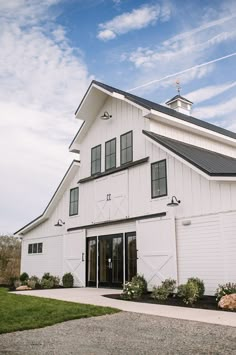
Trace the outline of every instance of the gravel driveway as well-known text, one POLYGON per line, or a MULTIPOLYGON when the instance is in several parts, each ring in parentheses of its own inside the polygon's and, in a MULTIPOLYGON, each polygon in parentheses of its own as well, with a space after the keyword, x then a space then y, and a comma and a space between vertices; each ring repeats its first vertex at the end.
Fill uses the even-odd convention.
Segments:
POLYGON ((198 354, 227 354, 236 355, 236 328, 232 327, 208 324, 197 322, 180 320, 136 313, 121 312, 113 315, 70 321, 41 329, 18 332, 0 335, 0 354, 24 354, 28 355, 41 354, 59 355, 80 354, 92 355, 121 354, 137 355, 148 354, 162 355, 169 354, 179 354, 183 355, 198 354))

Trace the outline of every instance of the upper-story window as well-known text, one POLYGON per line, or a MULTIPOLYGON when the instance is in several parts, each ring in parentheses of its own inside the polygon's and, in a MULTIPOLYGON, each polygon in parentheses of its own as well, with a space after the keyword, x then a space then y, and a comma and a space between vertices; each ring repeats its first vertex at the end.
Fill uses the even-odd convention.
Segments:
POLYGON ((91 151, 91 175, 93 175, 101 172, 101 145, 99 145, 97 146, 92 148, 91 151))
POLYGON ((132 131, 131 131, 121 135, 120 140, 120 153, 121 159, 120 157, 121 165, 130 162, 133 160, 133 136, 132 131))
POLYGON ((111 140, 106 142, 105 145, 105 170, 108 170, 116 167, 116 138, 115 138, 111 140))
POLYGON ((79 195, 79 191, 78 187, 70 190, 70 197, 69 210, 69 214, 70 216, 77 215, 78 213, 78 207, 79 195))
POLYGON ((167 175, 166 164, 166 160, 162 160, 151 164, 151 188, 152 198, 160 197, 162 196, 166 196, 167 194, 167 175))
POLYGON ((28 244, 28 254, 39 254, 43 252, 43 243, 34 243, 32 244, 28 244))

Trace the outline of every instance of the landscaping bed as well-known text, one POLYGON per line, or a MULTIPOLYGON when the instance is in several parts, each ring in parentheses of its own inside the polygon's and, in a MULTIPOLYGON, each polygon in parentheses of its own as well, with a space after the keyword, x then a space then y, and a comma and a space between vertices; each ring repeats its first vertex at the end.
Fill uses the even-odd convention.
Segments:
POLYGON ((225 311, 234 312, 236 311, 220 309, 217 305, 216 298, 213 296, 203 296, 203 298, 198 300, 197 302, 192 305, 188 305, 183 302, 183 300, 177 297, 169 297, 164 301, 156 300, 152 298, 151 297, 151 292, 142 296, 141 298, 129 300, 125 300, 121 295, 117 294, 112 294, 104 295, 104 297, 106 297, 119 300, 136 302, 142 303, 157 304, 162 305, 175 306, 189 308, 203 309, 212 310, 225 311))

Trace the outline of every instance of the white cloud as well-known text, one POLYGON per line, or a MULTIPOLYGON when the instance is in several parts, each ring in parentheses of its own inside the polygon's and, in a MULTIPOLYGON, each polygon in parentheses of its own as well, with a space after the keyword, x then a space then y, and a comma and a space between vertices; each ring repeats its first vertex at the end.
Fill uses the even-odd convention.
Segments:
POLYGON ((0 217, 0 232, 8 231, 12 232, 42 212, 73 156, 68 154, 67 148, 80 124, 74 120, 74 111, 92 78, 89 74, 78 49, 71 48, 68 43, 65 28, 56 24, 51 6, 60 1, 54 0, 33 1, 13 0, 8 2, 0 0, 0 20, 1 24, 0 39, 0 117, 0 139, 1 151, 6 153, 1 155, 1 177, 0 194, 1 198, 0 217), (46 35, 45 28, 49 31, 46 35))
POLYGON ((202 63, 209 62, 214 58, 220 57, 218 50, 220 44, 226 44, 232 42, 236 37, 236 33, 234 23, 236 15, 235 11, 229 15, 229 10, 221 13, 217 14, 217 18, 210 18, 210 16, 196 28, 182 32, 155 46, 140 47, 136 49, 122 54, 120 58, 121 62, 126 61, 132 64, 136 70, 136 80, 133 85, 138 94, 143 94, 148 91, 154 91, 157 87, 173 85, 173 80, 168 78, 173 73, 179 73, 178 77, 183 85, 195 79, 200 79, 209 75, 216 66, 210 64, 205 67, 192 69, 185 74, 185 69, 196 67, 202 63))
POLYGON ((210 119, 218 117, 224 118, 231 113, 235 112, 236 102, 236 98, 234 97, 227 101, 222 103, 222 102, 218 104, 205 106, 199 107, 198 108, 194 110, 194 115, 197 117, 204 119, 210 119))
POLYGON ((208 100, 214 97, 223 93, 228 90, 235 87, 236 85, 236 81, 235 81, 231 83, 227 83, 220 85, 213 85, 202 88, 191 92, 184 96, 186 97, 186 98, 195 103, 200 103, 208 100))
POLYGON ((97 36, 98 39, 106 41, 107 40, 113 39, 119 35, 124 34, 133 30, 138 30, 154 24, 159 20, 162 21, 167 21, 170 17, 171 12, 170 8, 167 4, 163 7, 158 4, 154 5, 146 4, 139 8, 134 9, 130 12, 124 13, 121 15, 117 16, 110 21, 100 24, 99 27, 100 29, 97 36))

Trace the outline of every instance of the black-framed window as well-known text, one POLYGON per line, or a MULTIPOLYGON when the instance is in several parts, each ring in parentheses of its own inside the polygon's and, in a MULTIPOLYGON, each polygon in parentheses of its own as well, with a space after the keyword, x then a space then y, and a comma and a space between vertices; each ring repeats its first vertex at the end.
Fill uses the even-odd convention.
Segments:
POLYGON ((91 150, 91 175, 93 175, 101 172, 101 145, 100 145, 93 147, 91 150))
POLYGON ((160 197, 168 195, 167 194, 167 177, 166 160, 162 160, 151 164, 151 190, 152 198, 160 197))
POLYGON ((77 215, 78 213, 78 209, 79 193, 79 189, 77 186, 76 188, 70 189, 70 195, 69 210, 69 214, 70 216, 77 215))
POLYGON ((35 243, 31 244, 28 244, 28 254, 41 254, 43 251, 43 243, 35 243))
POLYGON ((116 138, 113 138, 115 139, 110 140, 105 143, 105 170, 108 170, 116 167, 116 138))
POLYGON ((125 164, 132 161, 133 159, 133 132, 131 131, 120 136, 120 159, 121 165, 125 164))

